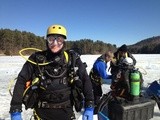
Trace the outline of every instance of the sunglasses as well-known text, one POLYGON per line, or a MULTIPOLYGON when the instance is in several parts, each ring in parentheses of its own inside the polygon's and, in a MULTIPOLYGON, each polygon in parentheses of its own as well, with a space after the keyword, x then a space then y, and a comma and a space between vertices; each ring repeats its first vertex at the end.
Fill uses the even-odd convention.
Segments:
POLYGON ((63 38, 65 37, 59 36, 52 35, 54 36, 51 35, 47 37, 47 40, 49 44, 53 44, 55 41, 59 44, 58 45, 64 44, 63 43, 65 39, 63 38))

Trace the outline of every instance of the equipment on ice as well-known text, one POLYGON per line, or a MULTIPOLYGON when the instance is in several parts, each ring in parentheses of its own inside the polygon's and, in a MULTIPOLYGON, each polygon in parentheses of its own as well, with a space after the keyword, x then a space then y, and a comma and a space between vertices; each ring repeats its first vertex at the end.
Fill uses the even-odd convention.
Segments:
POLYGON ((152 82, 147 89, 146 92, 150 98, 154 99, 156 102, 159 108, 160 111, 160 80, 158 81, 156 80, 152 82))
MULTIPOLYGON (((156 102, 148 97, 149 98, 147 98, 141 95, 141 92, 143 80, 141 72, 136 68, 134 66, 131 59, 127 58, 129 59, 126 59, 122 60, 121 64, 117 65, 115 70, 115 74, 112 74, 113 78, 111 79, 113 79, 111 87, 112 90, 109 92, 103 95, 95 109, 95 113, 96 113, 104 119, 101 120, 109 120, 107 119, 114 120, 148 120, 152 118, 153 118, 154 109, 155 103, 156 102)), ((160 85, 158 85, 156 85, 156 89, 159 86, 159 91, 160 89, 160 85)), ((157 95, 157 90, 158 89, 154 90, 156 95, 157 95)), ((155 88, 155 84, 154 87, 152 88, 155 88)), ((159 96, 160 94, 160 93, 158 94, 159 96)))

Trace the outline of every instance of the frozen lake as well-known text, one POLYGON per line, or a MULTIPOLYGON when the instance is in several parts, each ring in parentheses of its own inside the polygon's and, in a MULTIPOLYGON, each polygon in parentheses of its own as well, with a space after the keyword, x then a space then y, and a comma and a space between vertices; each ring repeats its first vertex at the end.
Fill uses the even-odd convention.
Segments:
MULTIPOLYGON (((10 120, 9 110, 10 106, 11 97, 8 91, 8 88, 10 80, 15 78, 18 74, 22 67, 25 61, 22 57, 18 56, 0 56, 0 120, 10 120)), ((160 79, 160 55, 158 54, 134 54, 135 59, 136 57, 137 63, 136 65, 143 74, 144 82, 144 86, 148 86, 147 85, 155 80, 156 80, 160 79)), ((82 61, 83 61, 87 63, 88 67, 87 66, 87 71, 89 72, 94 62, 97 58, 100 55, 81 55, 82 61)), ((32 114, 31 110, 25 111, 23 108, 23 114, 22 112, 23 120, 29 120, 29 119, 32 114)), ((154 118, 151 119, 153 120, 160 120, 160 112, 157 106, 155 106, 154 111, 154 118)), ((109 90, 109 86, 105 85, 103 85, 103 90, 104 92, 109 90)))

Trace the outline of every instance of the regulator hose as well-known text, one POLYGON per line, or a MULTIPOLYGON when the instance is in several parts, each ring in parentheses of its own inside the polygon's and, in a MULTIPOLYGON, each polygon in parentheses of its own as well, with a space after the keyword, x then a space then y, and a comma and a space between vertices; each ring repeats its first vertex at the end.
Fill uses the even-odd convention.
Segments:
POLYGON ((48 65, 50 63, 52 62, 39 63, 33 62, 35 61, 30 60, 21 53, 28 50, 42 51, 42 50, 35 48, 25 48, 19 51, 20 56, 26 60, 27 61, 33 64, 38 65, 48 65))

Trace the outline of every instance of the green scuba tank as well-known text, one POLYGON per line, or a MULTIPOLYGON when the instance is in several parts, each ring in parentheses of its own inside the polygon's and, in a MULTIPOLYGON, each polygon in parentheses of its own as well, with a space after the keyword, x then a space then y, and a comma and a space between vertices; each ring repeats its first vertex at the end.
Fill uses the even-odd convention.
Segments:
POLYGON ((130 94, 134 96, 139 96, 140 94, 140 80, 141 82, 140 78, 141 80, 140 73, 138 70, 133 70, 130 74, 130 94))

